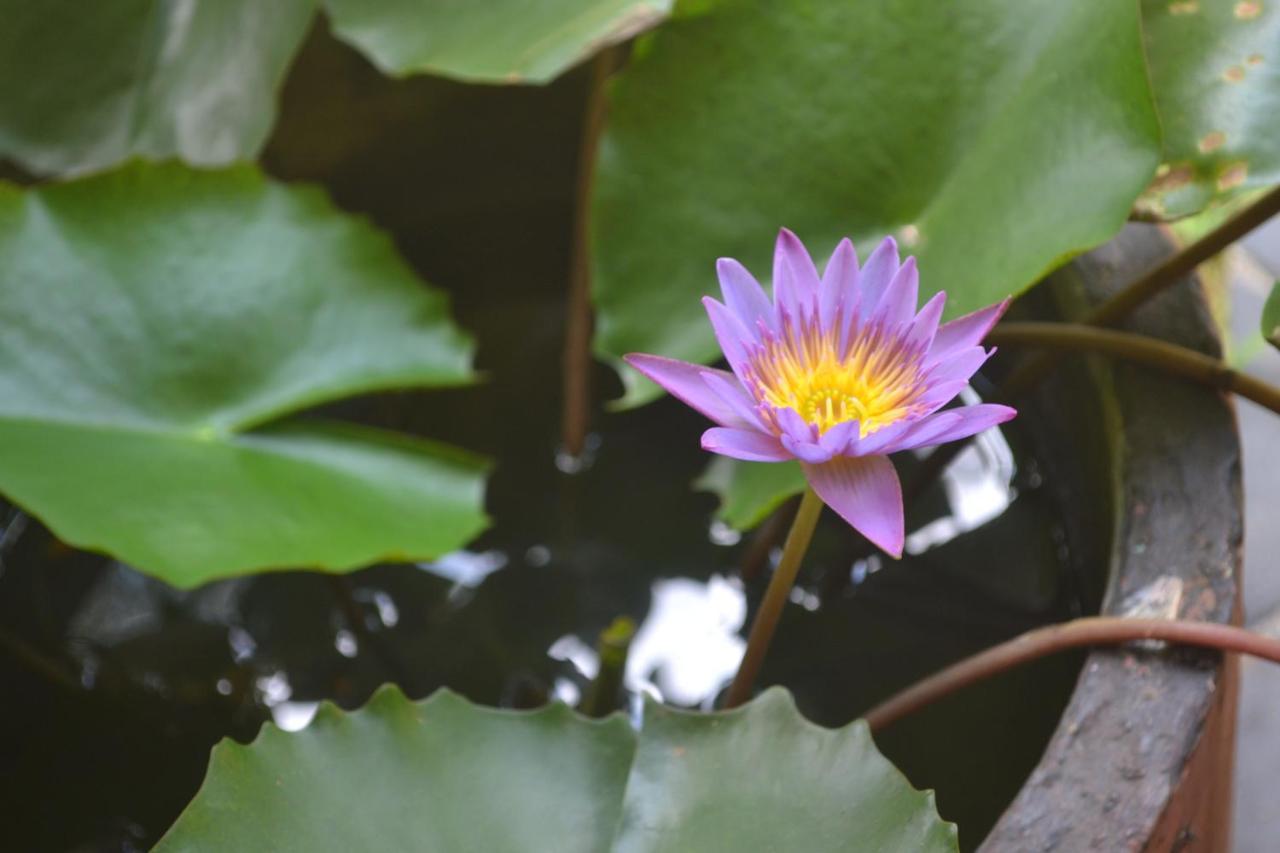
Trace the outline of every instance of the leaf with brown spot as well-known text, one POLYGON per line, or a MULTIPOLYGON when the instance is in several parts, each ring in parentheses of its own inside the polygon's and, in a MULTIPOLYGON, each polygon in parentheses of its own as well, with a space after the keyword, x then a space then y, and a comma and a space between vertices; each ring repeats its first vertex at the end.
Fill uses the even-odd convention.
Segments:
POLYGON ((1280 3, 1216 2, 1200 3, 1192 13, 1164 0, 1142 0, 1144 34, 1153 90, 1164 133, 1164 159, 1187 169, 1190 179, 1171 183, 1158 178, 1143 194, 1135 209, 1170 219, 1184 217, 1238 193, 1280 182, 1280 94, 1280 3))

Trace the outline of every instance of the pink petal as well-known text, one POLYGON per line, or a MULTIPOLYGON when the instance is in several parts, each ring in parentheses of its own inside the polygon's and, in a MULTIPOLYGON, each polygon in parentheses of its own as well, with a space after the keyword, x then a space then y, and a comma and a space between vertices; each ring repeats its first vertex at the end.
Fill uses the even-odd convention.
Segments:
POLYGON ((938 329, 930 351, 930 361, 946 360, 954 351, 960 350, 977 345, 1008 308, 1010 300, 1006 299, 1001 302, 976 311, 943 325, 938 329))
POLYGON ((775 416, 779 425, 785 434, 789 435, 794 441, 806 443, 816 443, 818 439, 817 429, 802 418, 792 407, 775 408, 775 416))
POLYGON ((855 421, 847 421, 834 425, 822 434, 818 442, 820 446, 834 454, 843 454, 853 438, 859 434, 859 423, 855 421))
POLYGON ((996 350, 986 350, 981 347, 976 346, 952 352, 946 360, 936 363, 929 368, 926 378, 926 383, 931 386, 936 383, 962 379, 968 381, 996 350))
POLYGON ((733 375, 722 371, 708 371, 703 373, 701 378, 715 394, 721 398, 743 422, 753 429, 764 429, 764 424, 760 421, 756 402, 733 375))
POLYGON ((997 404, 978 404, 941 412, 919 422, 917 428, 911 430, 893 449, 897 451, 945 443, 969 437, 1013 418, 1017 413, 1015 409, 997 404))
POLYGON ((822 464, 802 464, 807 480, 822 500, 875 545, 896 558, 901 556, 904 539, 903 499, 896 470, 885 455, 862 457, 836 457, 822 464))
POLYGON ((862 304, 868 313, 874 312, 882 297, 899 268, 898 249, 893 237, 886 237, 872 253, 860 271, 859 282, 862 294, 862 304))
POLYGON ((624 357, 625 362, 665 389, 670 394, 717 423, 726 426, 748 428, 752 424, 745 420, 707 385, 703 376, 709 374, 733 379, 732 374, 712 368, 647 354, 630 354, 624 357))
POLYGON ((914 257, 908 257, 895 273, 876 306, 874 316, 881 320, 888 329, 911 320, 915 315, 918 304, 918 272, 914 257))
POLYGON ((899 421, 880 428, 865 437, 852 439, 844 455, 855 456, 862 456, 879 455, 889 452, 884 449, 889 446, 908 430, 912 426, 912 422, 904 421, 899 421))
POLYGON ((971 377, 994 352, 994 348, 989 351, 984 350, 980 347, 972 347, 953 354, 947 361, 932 366, 925 379, 926 390, 916 402, 924 415, 935 411, 947 403, 969 384, 971 377))
POLYGON ((933 413, 948 403, 970 384, 967 379, 950 380, 931 386, 926 393, 915 402, 921 411, 917 417, 933 413))
POLYGON ((778 307, 796 318, 800 318, 802 310, 807 310, 815 304, 819 289, 819 280, 816 268, 806 249, 796 235, 784 227, 779 233, 775 249, 773 276, 774 297, 778 307))
POLYGON ((825 267, 820 286, 820 320, 824 327, 828 327, 835 322, 837 311, 843 305, 847 310, 858 303, 858 259, 852 242, 847 238, 841 240, 825 267))
POLYGON ((757 320, 762 320, 772 327, 774 316, 772 304, 760 285, 747 269, 739 262, 730 258, 722 258, 717 261, 716 267, 725 304, 738 318, 745 328, 749 331, 756 329, 757 320))
POLYGON ((754 345, 755 339, 742 324, 736 315, 724 305, 710 297, 703 297, 703 303, 722 351, 734 372, 740 377, 744 375, 744 371, 748 358, 748 347, 754 345))
POLYGON ((786 451, 774 436, 750 429, 736 429, 719 427, 709 429, 703 434, 701 442, 703 449, 719 454, 746 461, 778 462, 790 460, 793 456, 786 451))
POLYGON ((817 442, 797 440, 790 435, 784 433, 780 438, 781 445, 794 457, 804 462, 811 463, 824 463, 831 459, 835 454, 817 442))
POLYGON ((932 297, 915 317, 912 329, 909 338, 909 345, 913 347, 919 347, 927 352, 938 329, 938 323, 945 306, 946 296, 944 292, 939 292, 932 297))

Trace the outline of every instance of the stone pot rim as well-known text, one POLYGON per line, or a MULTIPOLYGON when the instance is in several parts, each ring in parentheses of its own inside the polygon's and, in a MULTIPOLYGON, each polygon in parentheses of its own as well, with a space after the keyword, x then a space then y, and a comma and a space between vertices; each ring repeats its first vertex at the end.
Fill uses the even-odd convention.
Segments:
MULTIPOLYGON (((1178 807, 1196 773, 1208 772, 1218 780, 1212 795, 1226 804, 1216 809, 1199 808, 1202 821, 1229 824, 1229 789, 1234 689, 1231 662, 1214 653, 1128 647, 1089 653, 1068 704, 1042 758, 979 849, 987 853, 1041 850, 1142 849, 1181 839, 1214 837, 1222 826, 1187 826, 1178 807), (1227 764, 1197 771, 1197 752, 1213 751, 1209 733, 1227 734, 1215 744, 1220 755, 1199 764, 1227 764)), ((1221 622, 1238 621, 1243 508, 1239 443, 1232 402, 1219 393, 1137 367, 1094 360, 1091 368, 1100 383, 1103 409, 1112 429, 1108 463, 1112 478, 1113 522, 1109 568, 1101 609, 1104 614, 1194 619, 1221 622)), ((1044 282, 1062 317, 1073 317, 1172 251, 1171 242, 1152 225, 1129 225, 1115 240, 1073 261, 1044 282)), ((1125 327, 1220 356, 1220 349, 1198 281, 1189 276, 1132 315, 1125 327)))

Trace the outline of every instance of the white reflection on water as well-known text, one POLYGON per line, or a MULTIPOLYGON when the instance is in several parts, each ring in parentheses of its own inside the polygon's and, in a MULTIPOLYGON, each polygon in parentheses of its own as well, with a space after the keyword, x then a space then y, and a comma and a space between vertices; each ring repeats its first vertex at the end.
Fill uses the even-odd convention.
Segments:
POLYGON ((418 568, 453 582, 459 587, 470 588, 478 587, 486 577, 507 565, 509 559, 502 551, 492 550, 478 553, 464 550, 460 550, 445 555, 432 561, 419 563, 418 568))
MULTIPOLYGON (((974 439, 943 472, 942 480, 951 513, 931 522, 906 536, 905 553, 916 555, 947 542, 994 519, 1006 510, 1018 494, 1012 485, 1016 469, 1012 450, 997 426, 976 435, 974 439)), ((970 405, 981 402, 981 398, 971 389, 966 388, 960 395, 963 402, 970 405)))
POLYGON ((576 635, 566 635, 557 639, 549 648, 547 653, 552 659, 569 662, 587 679, 594 679, 599 669, 599 659, 596 650, 576 635))
POLYGON ((270 708, 274 723, 281 729, 290 732, 300 731, 310 724, 316 713, 319 703, 313 701, 309 702, 282 702, 270 708))
POLYGON ((353 658, 358 654, 359 646, 357 639, 354 633, 346 629, 341 629, 336 632, 334 642, 335 649, 344 657, 349 658, 353 658))
POLYGON ((733 676, 742 658, 746 642, 738 634, 744 623, 747 610, 745 597, 740 581, 714 575, 706 583, 684 578, 661 580, 653 583, 651 609, 632 643, 627 665, 626 684, 633 691, 655 693, 662 699, 679 704, 709 706, 719 691, 733 676))
MULTIPOLYGON (((706 583, 686 578, 657 580, 651 588, 652 604, 630 647, 624 685, 636 697, 647 695, 656 700, 708 708, 736 671, 746 646, 738 633, 744 624, 747 607, 741 582, 714 574, 706 583)), ((574 634, 559 637, 547 650, 550 658, 571 663, 588 681, 599 672, 599 658, 593 646, 574 634)), ((557 682, 554 691, 563 698, 561 684, 557 682)))

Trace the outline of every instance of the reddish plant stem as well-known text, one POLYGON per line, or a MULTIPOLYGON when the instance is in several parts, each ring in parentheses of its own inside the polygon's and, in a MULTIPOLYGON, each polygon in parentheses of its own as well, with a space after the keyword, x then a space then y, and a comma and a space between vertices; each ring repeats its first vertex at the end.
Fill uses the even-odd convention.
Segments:
MULTIPOLYGON (((1280 212, 1280 186, 1271 190, 1199 239, 1181 249, 1141 275, 1135 280, 1088 312, 1078 322, 1086 325, 1101 326, 1114 325, 1135 309, 1163 291, 1199 266, 1280 212)), ((1047 354, 1026 361, 1009 375, 1003 389, 1006 396, 1013 397, 1034 386, 1057 363, 1054 355, 1047 354)))
POLYGON ((566 336, 563 357, 563 383, 562 442, 565 451, 576 458, 583 453, 590 424, 590 377, 592 365, 591 344, 593 321, 591 301, 590 260, 590 209, 598 150, 605 117, 605 86, 615 62, 615 49, 607 48, 598 53, 591 63, 590 78, 577 167, 566 323, 566 336))
POLYGON ((1076 324, 1027 322, 1002 324, 986 336, 989 342, 1000 345, 1041 347, 1059 350, 1100 353, 1125 359, 1225 391, 1240 395, 1280 414, 1280 389, 1249 375, 1234 370, 1219 360, 1190 349, 1161 340, 1137 334, 1076 324))
POLYGON ((1112 617, 1088 617, 1030 631, 964 660, 920 681, 873 708, 865 717, 872 731, 881 731, 901 719, 963 688, 1040 658, 1075 648, 1118 644, 1143 640, 1154 640, 1246 654, 1280 664, 1280 640, 1234 626, 1210 622, 1112 617))
MULTIPOLYGON (((1165 259, 1084 315, 1078 324, 1096 326, 1112 325, 1242 237, 1280 212, 1280 186, 1267 193, 1201 238, 1165 259)), ((908 503, 919 497, 942 472, 973 440, 968 439, 936 448, 903 486, 904 501, 908 503)), ((1011 400, 1031 389, 1050 372, 1060 356, 1056 353, 1046 353, 1026 360, 1011 372, 1002 383, 1000 399, 1011 400)))

